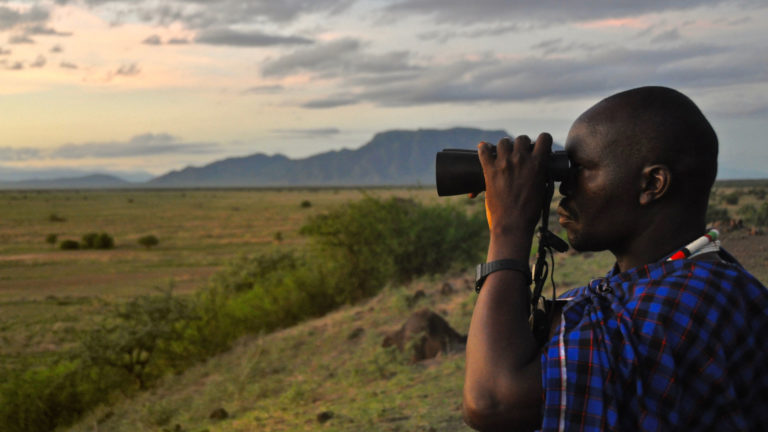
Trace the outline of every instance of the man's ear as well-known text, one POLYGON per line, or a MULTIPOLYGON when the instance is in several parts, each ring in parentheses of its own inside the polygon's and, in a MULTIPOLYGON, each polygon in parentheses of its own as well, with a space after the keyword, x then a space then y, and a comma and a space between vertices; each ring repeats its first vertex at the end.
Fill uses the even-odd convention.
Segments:
POLYGON ((658 164, 656 165, 650 165, 645 167, 642 172, 642 181, 639 202, 642 205, 647 205, 657 200, 668 192, 672 179, 670 169, 665 165, 658 164))

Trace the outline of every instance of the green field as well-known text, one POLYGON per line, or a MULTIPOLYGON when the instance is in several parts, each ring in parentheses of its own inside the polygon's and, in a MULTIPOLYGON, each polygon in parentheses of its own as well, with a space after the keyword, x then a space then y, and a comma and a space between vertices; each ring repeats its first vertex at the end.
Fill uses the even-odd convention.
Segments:
MULTIPOLYGON (((0 191, 0 370, 41 364, 79 343, 80 331, 90 328, 111 306, 171 286, 178 295, 187 296, 203 288, 210 277, 237 257, 279 250, 301 249, 308 240, 297 231, 310 218, 366 196, 407 198, 426 203, 453 202, 470 211, 481 211, 482 201, 459 197, 439 199, 432 188, 396 189, 174 190, 98 191, 0 191), (114 250, 64 250, 45 242, 47 234, 57 234, 58 241, 79 239, 88 232, 107 232, 115 238, 114 250), (154 233, 160 244, 148 250, 137 243, 138 237, 154 233)), ((408 284, 391 286, 374 298, 275 334, 246 336, 233 349, 187 371, 161 380, 148 392, 114 396, 111 406, 101 406, 73 430, 171 430, 177 422, 186 430, 317 430, 319 412, 332 411, 334 417, 321 427, 330 430, 463 430, 459 411, 463 356, 460 352, 422 364, 410 365, 396 354, 379 348, 384 332, 397 328, 415 308, 428 307, 441 313, 460 333, 466 333, 474 299, 470 287, 471 268, 444 275, 424 277, 408 284), (221 423, 206 417, 216 406, 224 406, 233 416, 221 423), (448 296, 439 293, 446 280, 457 289, 448 296), (425 290, 426 298, 414 303, 409 300, 416 290, 425 290), (364 330, 359 338, 348 338, 358 327, 364 330)), ((565 254, 556 258, 555 279, 560 290, 571 288, 604 274, 613 261, 609 253, 565 254)), ((723 243, 760 281, 768 282, 768 251, 764 235, 751 235, 749 226, 731 231, 723 229, 723 243)), ((758 207, 766 202, 754 185, 727 185, 714 192, 712 202, 735 218, 746 204, 758 207)))
POLYGON ((29 360, 30 356, 46 356, 74 343, 77 330, 87 327, 105 306, 173 285, 175 293, 182 294, 196 291, 220 268, 240 255, 300 247, 306 241, 297 231, 308 217, 364 196, 398 196, 430 201, 438 199, 432 189, 236 190, 41 191, 0 191, 0 359, 5 365, 29 360), (107 232, 115 238, 115 248, 108 250, 62 250, 45 242, 47 234, 57 234, 59 242, 66 239, 79 240, 88 232, 107 232), (159 245, 148 250, 137 243, 138 237, 153 233, 160 241, 159 245))

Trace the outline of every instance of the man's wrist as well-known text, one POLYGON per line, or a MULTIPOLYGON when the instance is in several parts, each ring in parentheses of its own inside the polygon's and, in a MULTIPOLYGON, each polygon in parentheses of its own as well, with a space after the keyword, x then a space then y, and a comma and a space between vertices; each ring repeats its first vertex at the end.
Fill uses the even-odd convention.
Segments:
POLYGON ((520 272, 522 274, 526 277, 528 287, 532 281, 532 277, 529 265, 527 261, 515 259, 502 259, 479 264, 478 264, 476 268, 475 291, 479 293, 486 278, 492 273, 503 270, 520 272))

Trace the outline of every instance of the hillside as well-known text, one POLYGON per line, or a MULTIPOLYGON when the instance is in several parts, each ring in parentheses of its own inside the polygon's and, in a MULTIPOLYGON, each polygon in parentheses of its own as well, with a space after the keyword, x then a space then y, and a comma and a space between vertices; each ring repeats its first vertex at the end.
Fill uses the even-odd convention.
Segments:
POLYGON ((179 171, 174 171, 151 180, 147 185, 159 187, 216 186, 292 186, 307 185, 318 186, 435 184, 434 173, 435 154, 445 148, 473 148, 481 141, 495 142, 509 134, 502 130, 484 130, 469 128, 455 128, 444 130, 421 129, 416 131, 389 131, 376 134, 370 142, 355 150, 330 151, 302 159, 290 159, 282 155, 271 156, 260 154, 222 160, 200 167, 188 167, 179 171))
POLYGON ((413 430, 430 431, 470 431, 463 423, 460 410, 464 360, 463 352, 452 353, 411 365, 404 354, 380 347, 385 333, 396 329, 416 310, 427 307, 439 313, 460 333, 466 334, 475 297, 468 277, 463 274, 417 281, 405 287, 390 288, 368 301, 269 335, 244 337, 229 351, 193 368, 178 376, 165 377, 153 390, 119 402, 114 407, 101 407, 73 427, 72 431, 93 431, 180 430, 192 432, 213 431, 314 431, 318 430, 373 431, 413 430), (210 414, 219 408, 226 410, 228 418, 221 420, 209 419, 210 414), (442 294, 444 281, 451 285, 452 293, 442 294), (413 301, 416 291, 422 291, 427 295, 417 301, 413 301))

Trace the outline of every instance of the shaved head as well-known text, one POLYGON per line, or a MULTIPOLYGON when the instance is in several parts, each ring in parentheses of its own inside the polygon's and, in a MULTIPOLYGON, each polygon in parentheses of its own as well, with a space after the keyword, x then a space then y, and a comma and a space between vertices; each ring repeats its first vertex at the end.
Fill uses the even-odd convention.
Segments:
POLYGON ((619 164, 626 164, 630 170, 646 165, 657 164, 667 165, 672 175, 668 197, 694 207, 689 210, 705 212, 710 191, 717 173, 718 140, 715 132, 701 111, 690 98, 675 90, 663 87, 642 87, 615 94, 603 100, 580 116, 577 121, 586 123, 593 132, 600 135, 609 145, 609 157, 619 164))

